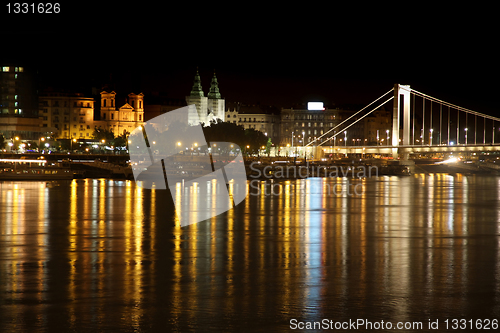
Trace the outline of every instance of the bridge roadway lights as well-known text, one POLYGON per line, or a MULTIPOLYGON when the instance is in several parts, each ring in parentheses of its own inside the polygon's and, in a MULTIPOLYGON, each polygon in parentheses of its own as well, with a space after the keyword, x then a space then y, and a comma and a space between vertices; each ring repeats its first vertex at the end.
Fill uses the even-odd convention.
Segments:
MULTIPOLYGON (((399 146, 397 149, 401 159, 407 159, 410 154, 421 153, 436 153, 459 152, 500 152, 500 145, 493 145, 457 146, 456 145, 450 146, 422 146, 399 146)), ((395 148, 391 146, 341 146, 343 147, 328 148, 324 148, 324 154, 372 154, 393 156, 393 151, 395 148)))
POLYGON ((344 147, 328 148, 324 148, 324 155, 331 154, 371 154, 388 155, 392 155, 393 147, 389 146, 342 146, 344 147))
POLYGON ((415 153, 436 153, 459 152, 500 152, 500 145, 482 145, 466 146, 455 145, 451 146, 415 146, 399 147, 400 151, 408 154, 415 153))

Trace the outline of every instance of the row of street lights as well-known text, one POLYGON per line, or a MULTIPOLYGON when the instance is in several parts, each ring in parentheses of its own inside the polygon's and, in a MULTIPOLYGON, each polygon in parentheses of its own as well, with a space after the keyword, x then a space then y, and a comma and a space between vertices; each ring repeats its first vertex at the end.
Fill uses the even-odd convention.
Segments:
MULTIPOLYGON (((377 130, 377 145, 380 145, 384 140, 385 139, 380 139, 379 130, 377 130)), ((303 148, 305 145, 305 133, 303 130, 302 135, 302 140, 298 141, 303 143, 302 144, 303 148)), ((292 132, 291 141, 291 146, 293 150, 294 144, 294 138, 295 136, 293 130, 292 132)), ((344 131, 344 143, 346 147, 347 145, 347 131, 344 131)), ((387 141, 385 142, 389 142, 390 135, 389 137, 390 130, 386 130, 387 137, 387 141)), ((336 134, 334 130, 333 142, 334 140, 334 147, 336 144, 336 134)), ((352 139, 354 143, 359 142, 362 140, 360 139, 352 139)), ((364 140, 366 144, 367 139, 364 139, 364 140)), ((340 142, 342 142, 342 139, 339 139, 340 142)), ((300 134, 296 136, 300 137, 300 134)), ((289 147, 288 143, 287 146, 289 147)))
MULTIPOLYGON (((429 131, 429 145, 432 146, 433 142, 433 135, 434 129, 431 128, 429 131)), ((381 145, 385 139, 380 139, 380 130, 377 130, 377 145, 381 145)), ((384 132, 386 132, 386 144, 389 145, 390 134, 390 130, 388 129, 384 132)), ((464 128, 465 136, 465 145, 469 144, 468 143, 468 128, 464 128)), ((420 139, 421 145, 424 145, 424 132, 423 134, 424 129, 421 129, 421 134, 420 139)), ((347 131, 344 131, 344 143, 347 147, 347 131)), ((305 132, 302 132, 302 136, 303 140, 298 142, 302 142, 302 146, 305 146, 305 142, 304 138, 305 132)), ((294 146, 294 132, 292 132, 292 149, 294 146)), ((360 141, 360 139, 353 139, 353 142, 360 141)), ((336 143, 336 137, 334 137, 334 147, 336 143)), ((452 141, 448 143, 453 146, 454 142, 452 141)), ((343 139, 339 139, 340 143, 343 139)), ((365 143, 367 140, 365 138, 365 143)), ((459 140, 457 140, 458 145, 459 140)), ((494 138, 494 131, 493 136, 494 138)), ((334 134, 335 136, 335 131, 334 134)))
MULTIPOLYGON (((429 145, 432 146, 433 142, 433 135, 434 129, 431 128, 429 131, 429 145)), ((425 142, 424 137, 424 129, 421 129, 420 141, 421 145, 424 145, 425 142)), ((468 128, 464 128, 465 136, 465 145, 469 144, 468 143, 468 128)), ((454 145, 454 141, 449 141, 449 138, 448 140, 448 145, 454 145)), ((460 144, 460 138, 458 137, 457 138, 457 144, 460 144)), ((494 130, 493 132, 493 141, 494 139, 494 130)), ((457 131, 457 136, 458 136, 458 130, 457 131)), ((419 140, 415 140, 418 142, 419 142, 419 140)))

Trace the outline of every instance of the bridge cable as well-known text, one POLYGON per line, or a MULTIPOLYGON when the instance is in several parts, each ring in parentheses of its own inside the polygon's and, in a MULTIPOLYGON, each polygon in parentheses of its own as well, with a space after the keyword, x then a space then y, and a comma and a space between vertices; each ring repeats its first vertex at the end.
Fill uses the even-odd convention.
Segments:
POLYGON ((415 95, 432 100, 436 102, 446 106, 451 107, 460 111, 475 115, 496 121, 500 121, 500 118, 495 117, 484 114, 450 103, 431 96, 420 92, 410 88, 410 89, 402 87, 399 89, 404 89, 415 95))
MULTIPOLYGON (((348 118, 329 130, 317 138, 310 142, 306 145, 304 146, 308 146, 312 144, 316 141, 318 140, 332 131, 333 131, 338 127, 349 120, 354 117, 361 112, 382 98, 386 95, 394 90, 394 88, 393 88, 387 92, 360 110, 348 118)), ((381 105, 385 104, 387 101, 382 104, 381 105)), ((369 112, 371 113, 373 110, 369 112)), ((336 135, 332 136, 335 137, 336 135)), ((346 129, 345 127, 344 130, 346 129)), ((303 140, 305 139, 304 137, 303 140)), ((332 138, 328 139, 329 140, 332 138)))
MULTIPOLYGON (((352 126, 362 119, 370 114, 375 111, 382 106, 393 99, 395 97, 393 96, 392 96, 384 102, 373 109, 354 122, 349 125, 342 130, 344 131, 348 128, 352 126)), ((321 143, 318 144, 318 146, 320 146, 324 144, 329 140, 330 140, 335 137, 343 131, 340 131, 340 132, 335 134, 326 140, 321 143)))

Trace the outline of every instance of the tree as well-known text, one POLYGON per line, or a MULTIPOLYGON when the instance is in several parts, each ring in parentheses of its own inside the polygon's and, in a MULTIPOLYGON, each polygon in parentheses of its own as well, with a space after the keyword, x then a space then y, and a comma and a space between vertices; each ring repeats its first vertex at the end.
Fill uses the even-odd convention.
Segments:
POLYGON ((113 146, 117 147, 121 147, 128 146, 128 136, 131 134, 127 131, 125 131, 120 135, 119 135, 115 138, 112 141, 113 146))
POLYGON ((100 141, 104 140, 107 142, 111 142, 113 141, 115 137, 113 132, 109 130, 95 127, 94 131, 93 131, 92 135, 94 139, 100 141))
POLYGON ((270 148, 271 144, 271 140, 263 133, 254 129, 244 129, 243 126, 228 122, 222 122, 211 122, 210 127, 203 127, 203 129, 207 142, 231 142, 236 144, 243 150, 247 150, 248 145, 248 152, 255 152, 263 146, 270 148))
POLYGON ((28 147, 25 149, 31 150, 35 150, 39 148, 37 142, 35 141, 28 141, 27 144, 28 147))
POLYGON ((272 145, 271 138, 268 138, 268 140, 266 146, 266 153, 269 157, 270 154, 272 145))
POLYGON ((245 146, 245 130, 243 126, 228 122, 211 122, 211 125, 208 127, 203 127, 203 130, 207 143, 212 142, 231 142, 236 144, 242 148, 245 146))
POLYGON ((250 128, 251 129, 245 129, 245 142, 246 146, 250 146, 249 151, 251 153, 255 152, 263 146, 267 146, 268 142, 270 142, 270 139, 263 133, 254 129, 250 128))

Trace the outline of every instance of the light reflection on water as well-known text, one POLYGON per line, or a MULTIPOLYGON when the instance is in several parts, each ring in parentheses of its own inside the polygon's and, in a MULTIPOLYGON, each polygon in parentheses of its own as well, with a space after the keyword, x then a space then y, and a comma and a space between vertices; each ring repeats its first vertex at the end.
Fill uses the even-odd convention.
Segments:
POLYGON ((423 321, 452 318, 500 318, 500 208, 499 203, 500 177, 488 177, 435 174, 408 177, 383 177, 359 180, 315 178, 275 183, 257 181, 248 191, 252 194, 259 187, 261 195, 251 195, 237 207, 208 221, 181 228, 169 193, 163 190, 146 190, 129 181, 92 179, 63 182, 0 182, 0 327, 6 331, 50 331, 95 330, 103 331, 196 330, 232 331, 253 330, 286 331, 291 318, 306 321, 327 318, 337 321, 362 318, 374 321, 423 321), (350 195, 345 191, 332 192, 333 187, 346 189, 350 185, 359 185, 360 195, 350 195))

